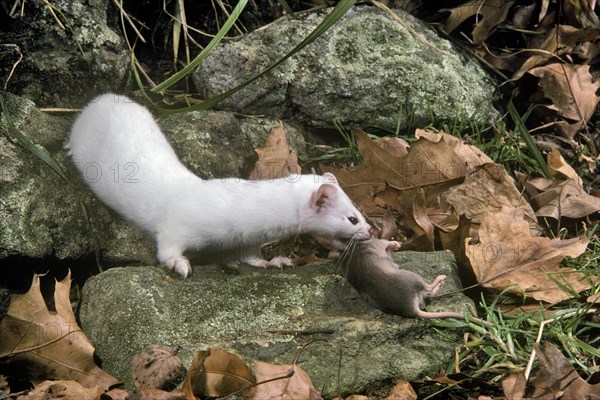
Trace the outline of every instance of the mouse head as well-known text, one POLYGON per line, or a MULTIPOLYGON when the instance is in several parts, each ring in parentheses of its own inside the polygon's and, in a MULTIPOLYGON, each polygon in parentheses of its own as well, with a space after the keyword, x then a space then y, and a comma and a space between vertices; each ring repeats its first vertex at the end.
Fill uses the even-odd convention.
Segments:
POLYGON ((323 236, 348 240, 352 238, 363 240, 370 238, 370 225, 366 222, 364 217, 356 208, 350 199, 343 191, 334 175, 327 173, 323 175, 324 183, 316 191, 312 193, 310 201, 311 213, 311 222, 313 233, 323 236))

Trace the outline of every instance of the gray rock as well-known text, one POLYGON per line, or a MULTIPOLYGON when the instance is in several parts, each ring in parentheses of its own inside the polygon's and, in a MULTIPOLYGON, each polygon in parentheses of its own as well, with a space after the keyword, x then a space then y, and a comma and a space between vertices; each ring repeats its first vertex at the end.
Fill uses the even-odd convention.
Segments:
MULTIPOLYGON (((337 365, 342 354, 340 381, 342 394, 355 393, 398 377, 414 379, 433 374, 452 360, 456 344, 460 339, 459 332, 448 330, 441 333, 431 328, 432 322, 384 314, 368 306, 344 279, 335 273, 335 268, 329 261, 283 270, 264 270, 242 265, 237 269, 224 270, 215 265, 195 267, 193 275, 184 281, 172 277, 165 270, 155 267, 132 267, 111 269, 88 280, 83 288, 79 315, 82 328, 95 347, 106 371, 131 386, 130 365, 132 357, 150 343, 181 346, 180 355, 188 368, 195 352, 208 348, 220 348, 237 353, 249 363, 256 360, 278 363, 291 363, 301 347, 313 340, 302 352, 299 365, 311 375, 316 388, 324 387, 325 396, 330 397, 337 394, 337 365)), ((403 267, 420 272, 428 282, 441 273, 449 277, 443 293, 453 292, 460 287, 455 261, 451 252, 420 253, 407 252, 394 255, 403 267)), ((461 293, 433 301, 431 308, 459 311, 473 306, 472 302, 461 293)))
POLYGON ((70 0, 50 3, 38 2, 25 2, 22 16, 19 8, 12 18, 4 17, 0 29, 0 81, 7 91, 25 96, 41 105, 56 107, 69 107, 75 104, 83 104, 89 97, 91 93, 118 89, 123 87, 129 76, 130 61, 124 40, 107 23, 107 12, 110 0, 91 0, 85 2, 70 0))
MULTIPOLYGON (((432 122, 431 115, 435 116, 437 123, 468 120, 489 122, 499 117, 492 104, 493 85, 491 79, 479 64, 470 57, 462 54, 448 41, 439 37, 431 28, 404 12, 396 11, 401 23, 386 13, 373 7, 354 7, 338 22, 310 45, 264 77, 217 105, 222 109, 245 113, 287 117, 318 127, 331 128, 334 118, 343 123, 367 128, 376 127, 394 131, 400 117, 400 126, 424 126, 432 122)), ((214 96, 234 87, 265 69, 279 59, 303 39, 322 21, 327 13, 312 13, 293 19, 282 19, 261 30, 246 35, 239 40, 225 43, 214 49, 206 60, 195 70, 193 77, 197 87, 204 96, 214 96)))
MULTIPOLYGON (((0 92, 8 110, 8 117, 15 127, 38 146, 45 148, 65 173, 69 182, 64 181, 42 161, 18 144, 3 114, 0 120, 0 259, 16 255, 31 258, 54 256, 59 259, 79 258, 94 252, 97 244, 101 250, 102 264, 109 265, 152 264, 156 262, 154 245, 143 233, 100 203, 83 183, 79 173, 74 168, 64 148, 69 133, 72 117, 66 118, 40 112, 32 101, 10 94, 0 92), (86 206, 89 222, 85 219, 81 204, 86 206)), ((232 113, 204 111, 179 114, 161 118, 160 125, 184 164, 204 179, 231 176, 247 176, 256 158, 254 147, 263 142, 272 127, 280 124, 276 119, 258 119, 239 120, 232 113)), ((298 147, 298 152, 303 152, 306 146, 298 129, 287 127, 288 132, 298 147)))

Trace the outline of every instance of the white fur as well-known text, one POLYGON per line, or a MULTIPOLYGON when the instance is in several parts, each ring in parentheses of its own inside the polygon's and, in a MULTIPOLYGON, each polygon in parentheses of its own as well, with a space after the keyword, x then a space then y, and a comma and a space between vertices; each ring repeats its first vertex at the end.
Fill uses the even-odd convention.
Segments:
POLYGON ((235 178, 203 180, 193 174, 181 163, 148 110, 123 96, 105 93, 91 101, 82 111, 73 126, 68 147, 74 163, 91 189, 102 201, 151 235, 157 243, 159 261, 185 278, 192 272, 189 262, 182 254, 186 250, 216 253, 233 250, 241 260, 260 267, 290 265, 292 261, 280 256, 269 262, 261 258, 259 246, 267 242, 303 233, 310 233, 338 239, 368 239, 370 227, 331 174, 319 175, 294 175, 286 178, 263 181, 247 181, 235 178), (359 221, 355 224, 350 223, 353 218, 359 221))

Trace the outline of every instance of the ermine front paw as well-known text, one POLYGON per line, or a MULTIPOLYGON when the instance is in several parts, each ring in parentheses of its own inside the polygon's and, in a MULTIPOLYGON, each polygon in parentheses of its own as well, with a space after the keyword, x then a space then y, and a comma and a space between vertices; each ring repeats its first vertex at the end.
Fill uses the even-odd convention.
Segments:
POLYGON ((184 279, 186 279, 190 275, 192 271, 191 266, 188 259, 184 257, 170 257, 164 262, 164 266, 170 270, 174 271, 184 279))

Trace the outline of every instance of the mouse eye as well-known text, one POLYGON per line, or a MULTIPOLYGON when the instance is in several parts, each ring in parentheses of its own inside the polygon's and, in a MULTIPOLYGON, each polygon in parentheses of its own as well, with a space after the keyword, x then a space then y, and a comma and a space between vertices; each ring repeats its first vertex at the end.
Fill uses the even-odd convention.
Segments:
POLYGON ((356 225, 358 223, 358 219, 356 217, 352 216, 353 217, 348 217, 348 220, 354 225, 356 225))

